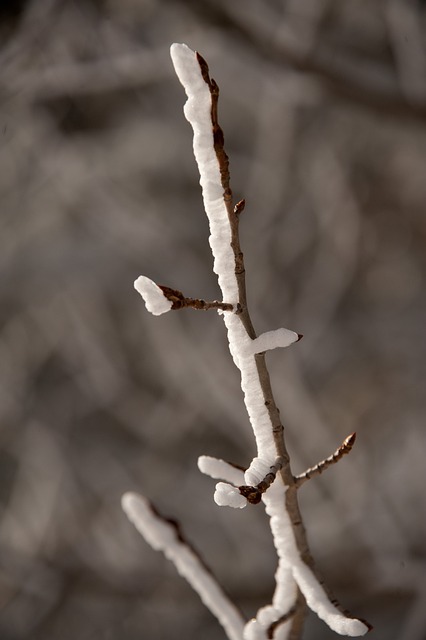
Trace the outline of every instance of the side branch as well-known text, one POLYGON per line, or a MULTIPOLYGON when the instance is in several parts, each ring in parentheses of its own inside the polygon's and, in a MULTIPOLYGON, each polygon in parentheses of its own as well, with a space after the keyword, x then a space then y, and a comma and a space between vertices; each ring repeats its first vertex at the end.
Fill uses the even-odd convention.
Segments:
MULTIPOLYGON (((202 299, 197 299, 186 297, 178 290, 167 287, 162 285, 158 285, 163 292, 164 296, 171 302, 171 309, 174 310, 185 308, 192 308, 198 310, 208 310, 213 309, 225 311, 235 311, 233 304, 217 301, 206 301, 202 299)), ((238 305, 236 311, 238 314, 238 305)))
POLYGON ((163 551, 166 557, 174 563, 179 574, 184 577, 198 594, 205 605, 219 621, 230 640, 241 640, 243 636, 244 621, 239 611, 229 599, 206 564, 188 541, 186 541, 179 526, 175 521, 162 517, 148 500, 142 496, 134 493, 125 493, 122 499, 122 506, 128 517, 148 543, 156 550, 163 551))
POLYGON ((175 310, 185 308, 193 308, 199 310, 205 310, 214 309, 224 311, 233 311, 237 314, 241 313, 241 308, 239 304, 233 304, 217 301, 206 301, 202 299, 197 299, 185 297, 181 291, 165 286, 157 284, 145 276, 139 276, 134 283, 135 288, 140 294, 144 300, 148 311, 155 315, 161 315, 171 310, 175 310))
POLYGON ((354 432, 346 438, 336 451, 333 454, 316 465, 308 469, 303 473, 295 477, 295 485, 297 489, 308 480, 314 476, 319 475, 330 466, 336 463, 345 455, 349 453, 352 449, 356 439, 356 433, 354 432))

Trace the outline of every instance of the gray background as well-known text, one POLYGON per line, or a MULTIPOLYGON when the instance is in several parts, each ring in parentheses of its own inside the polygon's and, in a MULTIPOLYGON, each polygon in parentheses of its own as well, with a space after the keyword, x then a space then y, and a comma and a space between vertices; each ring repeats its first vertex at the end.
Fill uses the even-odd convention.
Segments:
MULTIPOLYGON (((169 62, 169 44, 183 41, 206 57, 221 88, 220 118, 225 134, 235 197, 248 200, 241 225, 251 311, 258 333, 284 325, 306 335, 300 344, 267 356, 296 474, 330 454, 354 430, 359 436, 352 454, 299 492, 317 566, 344 606, 373 623, 372 640, 425 640, 425 474, 426 60, 425 43, 426 9, 423 2, 358 0, 169 0, 37 0, 1 4, 0 13, 0 633, 1 640, 221 639, 223 631, 169 564, 146 545, 120 511, 120 494, 129 489, 145 493, 164 513, 177 518, 248 617, 270 600, 276 561, 262 507, 236 512, 216 507, 212 499, 214 483, 197 472, 197 455, 206 453, 247 465, 255 449, 242 400, 238 375, 228 353, 223 324, 216 314, 185 311, 155 318, 147 313, 132 283, 141 273, 193 296, 212 299, 220 295, 213 273, 190 130, 181 110, 185 96, 169 62)), ((336 636, 312 615, 306 627, 305 640, 325 640, 336 636)))

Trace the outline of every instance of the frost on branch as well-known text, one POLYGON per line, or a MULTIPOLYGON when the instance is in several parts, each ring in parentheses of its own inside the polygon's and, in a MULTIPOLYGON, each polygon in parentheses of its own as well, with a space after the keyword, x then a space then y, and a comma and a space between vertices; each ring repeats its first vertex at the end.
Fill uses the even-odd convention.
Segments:
POLYGON ((261 608, 254 619, 244 625, 211 577, 207 579, 200 563, 168 523, 160 522, 144 500, 130 493, 124 497, 123 506, 129 517, 154 548, 162 549, 198 592, 203 600, 221 622, 232 639, 256 640, 298 638, 305 613, 305 603, 338 634, 353 636, 364 635, 369 629, 368 625, 343 613, 329 598, 315 574, 298 505, 297 489, 304 479, 320 472, 350 450, 348 442, 325 461, 308 470, 300 479, 293 477, 278 410, 273 396, 264 354, 271 349, 288 346, 302 338, 298 333, 284 329, 267 332, 257 337, 251 322, 246 302, 244 261, 239 242, 238 226, 244 200, 233 206, 227 155, 225 151, 223 134, 218 122, 218 85, 210 78, 208 66, 203 58, 181 43, 171 46, 171 56, 175 69, 188 97, 183 112, 193 128, 194 153, 198 166, 205 210, 209 220, 210 234, 209 240, 214 260, 214 271, 217 275, 224 302, 207 303, 185 297, 180 291, 158 286, 147 278, 141 276, 134 285, 144 298, 148 310, 157 315, 173 309, 189 307, 200 309, 215 308, 219 310, 226 326, 231 355, 240 372, 245 405, 256 442, 257 454, 244 474, 245 485, 239 485, 243 472, 220 460, 204 456, 199 459, 200 470, 216 479, 225 480, 216 485, 215 500, 218 504, 242 509, 248 501, 256 504, 262 501, 269 516, 272 535, 278 558, 275 590, 271 604, 261 608))
POLYGON ((224 198, 224 189, 222 183, 220 168, 214 147, 212 124, 212 98, 209 84, 205 81, 199 61, 195 53, 184 44, 172 44, 171 49, 171 56, 176 73, 187 94, 188 99, 184 107, 185 116, 193 128, 194 132, 193 145, 194 153, 200 172, 200 183, 202 187, 204 205, 209 221, 211 234, 209 239, 214 259, 214 270, 218 278, 224 301, 235 304, 239 301, 238 285, 235 275, 235 263, 234 254, 231 248, 232 232, 229 224, 228 213, 224 198))
POLYGON ((181 532, 175 523, 160 516, 148 501, 143 497, 134 493, 126 493, 122 499, 122 507, 128 517, 148 543, 156 550, 163 551, 166 557, 174 563, 179 574, 184 577, 198 594, 205 605, 219 621, 231 640, 241 640, 243 631, 243 621, 240 614, 236 608, 229 600, 210 571, 191 546, 184 540, 181 532))
POLYGON ((302 338, 302 335, 287 329, 283 328, 264 333, 253 340, 252 345, 253 353, 261 353, 281 347, 286 347, 298 341, 302 338))
POLYGON ((172 302, 166 297, 161 288, 148 278, 140 275, 134 283, 134 287, 140 294, 144 300, 147 310, 154 315, 160 315, 171 310, 172 306, 172 302))
POLYGON ((219 459, 209 456, 200 456, 198 460, 198 466, 200 471, 204 474, 209 476, 214 479, 223 480, 228 482, 236 486, 238 486, 244 483, 244 471, 241 469, 221 459, 219 459))
POLYGON ((247 505, 247 501, 245 497, 241 494, 237 487, 224 482, 220 482, 216 484, 216 489, 214 495, 214 500, 218 506, 228 506, 234 508, 243 508, 247 505))

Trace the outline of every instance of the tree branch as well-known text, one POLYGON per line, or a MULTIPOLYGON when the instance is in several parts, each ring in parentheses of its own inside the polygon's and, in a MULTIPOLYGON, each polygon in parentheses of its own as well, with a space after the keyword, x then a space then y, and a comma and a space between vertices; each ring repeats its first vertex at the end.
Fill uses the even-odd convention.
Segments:
POLYGON ((330 466, 336 463, 345 455, 349 453, 352 449, 356 439, 356 434, 355 432, 348 436, 334 453, 316 465, 308 469, 301 474, 295 476, 295 486, 298 488, 308 480, 317 475, 319 475, 330 466))
POLYGON ((178 523, 161 515, 147 499, 135 493, 126 493, 122 499, 122 506, 128 517, 148 543, 155 549, 163 551, 167 558, 174 563, 180 575, 185 578, 198 594, 205 605, 219 621, 225 630, 230 640, 241 640, 244 623, 241 614, 225 593, 212 573, 194 547, 186 540, 178 523))
MULTIPOLYGON (((273 348, 287 346, 301 339, 300 335, 284 328, 256 336, 247 305, 244 259, 239 240, 239 218, 244 205, 242 200, 234 206, 230 184, 229 160, 224 147, 224 136, 218 121, 218 85, 209 75, 208 65, 202 56, 193 52, 185 45, 174 44, 170 49, 175 70, 188 96, 184 112, 194 131, 194 154, 199 168, 204 204, 211 231, 209 240, 214 259, 214 266, 225 303, 212 303, 186 298, 180 291, 157 285, 143 275, 136 280, 135 287, 143 297, 148 310, 156 315, 187 306, 204 309, 213 307, 220 311, 226 327, 231 355, 240 372, 244 400, 257 445, 257 454, 244 474, 245 485, 221 482, 216 485, 215 500, 218 504, 241 508, 249 502, 258 503, 261 499, 269 516, 274 543, 279 559, 276 576, 276 587, 272 603, 259 610, 255 618, 246 623, 243 633, 245 640, 265 640, 279 624, 281 638, 299 639, 308 606, 338 634, 354 636, 364 635, 369 627, 361 621, 350 617, 327 594, 315 572, 298 504, 297 480, 292 473, 278 408, 275 402, 264 353, 273 348), (286 618, 294 611, 291 621, 286 618)), ((214 477, 222 473, 228 478, 241 478, 241 471, 233 469, 225 462, 203 457, 199 462, 200 468, 214 477)), ((346 453, 346 449, 331 456, 333 462, 346 453)), ((167 544, 174 546, 173 540, 165 543, 165 554, 170 555, 167 544)))
MULTIPOLYGON (((225 311, 233 311, 234 307, 232 304, 216 301, 207 302, 201 299, 197 299, 185 297, 181 291, 161 285, 158 285, 163 292, 165 296, 172 304, 171 310, 176 310, 184 308, 192 308, 198 310, 208 310, 213 309, 225 311)), ((238 313, 238 308, 234 310, 238 313)))
MULTIPOLYGON (((194 131, 194 152, 199 169, 205 209, 210 223, 210 244, 214 258, 214 270, 217 274, 224 299, 233 304, 239 304, 240 313, 224 312, 223 318, 228 331, 230 350, 236 365, 240 370, 244 399, 256 440, 258 453, 245 474, 246 485, 256 486, 265 476, 278 456, 282 461, 281 483, 276 482, 262 495, 266 510, 271 519, 271 528, 279 559, 279 565, 276 575, 277 585, 272 606, 264 609, 248 626, 255 633, 265 633, 268 626, 287 612, 295 602, 298 586, 308 605, 337 632, 349 635, 364 635, 369 628, 361 621, 349 618, 332 604, 314 573, 313 564, 298 504, 296 487, 284 438, 284 431, 273 395, 264 353, 253 353, 253 343, 256 337, 247 306, 244 259, 239 240, 239 216, 233 206, 229 172, 229 160, 224 148, 224 137, 218 121, 218 85, 209 75, 208 65, 200 55, 196 54, 201 79, 197 75, 192 52, 184 45, 173 45, 171 51, 176 72, 189 98, 183 110, 194 131), (212 145, 217 161, 216 167, 211 159, 212 145), (209 141, 208 127, 211 131, 213 139, 209 141), (227 235, 226 221, 229 225, 230 236, 227 235), (208 108, 208 92, 210 96, 210 104, 208 108), (291 579, 288 573, 291 566, 291 579)), ((237 507, 243 506, 231 492, 222 504, 230 504, 226 499, 231 497, 237 507)))

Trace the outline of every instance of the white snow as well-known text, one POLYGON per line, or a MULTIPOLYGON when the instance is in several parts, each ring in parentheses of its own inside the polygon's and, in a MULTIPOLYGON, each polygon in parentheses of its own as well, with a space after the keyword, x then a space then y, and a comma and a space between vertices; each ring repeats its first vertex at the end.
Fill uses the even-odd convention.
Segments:
POLYGON ((349 618, 336 609, 329 599, 323 588, 317 580, 309 567, 300 560, 293 567, 293 574, 305 598, 308 605, 332 630, 341 635, 356 637, 365 635, 369 629, 364 623, 357 619, 349 618))
MULTIPOLYGON (((231 243, 231 229, 223 195, 219 167, 213 143, 211 115, 211 99, 209 87, 203 79, 195 53, 184 44, 172 44, 171 55, 175 70, 184 88, 188 98, 183 110, 194 131, 194 153, 199 170, 205 208, 209 221, 211 234, 209 239, 214 259, 214 270, 217 275, 224 301, 236 305, 238 301, 238 285, 235 273, 235 259, 231 243)), ((272 465, 276 455, 270 418, 265 404, 254 357, 253 341, 248 335, 238 316, 232 312, 224 312, 223 317, 228 330, 228 337, 230 348, 235 364, 241 371, 243 392, 248 413, 255 434, 259 455, 269 460, 272 465)))
POLYGON ((252 461, 249 468, 246 471, 244 476, 245 478, 245 484, 253 486, 259 484, 271 470, 271 463, 259 457, 255 457, 252 461))
POLYGON ((214 479, 218 479, 226 481, 236 486, 240 486, 245 483, 243 471, 221 459, 219 459, 206 455, 198 457, 198 469, 204 474, 209 476, 214 479))
POLYGON ((172 306, 172 302, 166 298, 161 288, 154 282, 145 276, 139 276, 134 283, 134 287, 140 294, 144 300, 147 310, 154 315, 160 315, 171 310, 172 306))
POLYGON ((122 507, 129 519, 136 527, 153 549, 158 550, 164 550, 166 547, 175 545, 176 540, 176 536, 173 528, 164 521, 156 516, 152 510, 149 501, 135 493, 128 492, 122 496, 122 507))
POLYGON ((260 353, 280 347, 287 347, 301 339, 299 335, 293 331, 283 328, 281 328, 276 330, 267 332, 262 334, 252 341, 252 345, 253 353, 260 353))
POLYGON ((265 505, 265 510, 270 517, 270 521, 274 542, 279 558, 279 564, 276 575, 276 589, 273 599, 273 605, 288 611, 291 602, 294 597, 294 583, 297 583, 305 598, 309 607, 333 630, 342 635, 355 636, 361 636, 368 632, 368 627, 359 620, 346 617, 331 603, 323 588, 312 571, 303 561, 299 554, 295 540, 289 515, 282 505, 285 498, 285 487, 280 483, 274 482, 262 498, 265 505), (290 579, 289 572, 291 571, 294 581, 290 579))
POLYGON ((216 484, 216 489, 214 495, 214 500, 218 506, 228 506, 234 508, 245 508, 247 504, 246 497, 242 496, 238 489, 232 485, 228 484, 224 482, 220 482, 216 484))
MULTIPOLYGON (((270 524, 279 560, 275 576, 276 586, 272 604, 261 608, 256 615, 256 626, 253 622, 251 634, 258 633, 252 638, 261 638, 261 628, 265 634, 270 624, 289 612, 295 604, 297 593, 297 586, 292 571, 292 562, 299 560, 299 555, 288 513, 284 507, 285 501, 285 488, 279 475, 262 497, 266 511, 271 518, 270 524)), ((280 625, 279 637, 283 640, 287 637, 287 632, 291 627, 291 622, 280 625)), ((263 462, 258 460, 254 466, 253 472, 258 477, 265 472, 263 462)))
POLYGON ((267 640, 267 632, 265 628, 261 625, 259 623, 256 618, 252 618, 254 619, 249 620, 245 626, 244 631, 244 640, 267 640))
POLYGON ((214 577, 206 568, 192 549, 177 537, 175 528, 153 512, 149 503, 144 497, 134 493, 126 493, 122 499, 122 506, 128 517, 145 539, 154 549, 163 551, 166 557, 174 563, 179 574, 185 578, 199 595, 204 604, 220 622, 230 640, 242 640, 244 623, 239 612, 224 593, 214 577))
POLYGON ((271 421, 261 386, 252 347, 252 340, 248 335, 238 315, 231 312, 224 312, 223 317, 228 333, 229 346, 234 362, 241 372, 241 386, 244 393, 244 400, 256 441, 258 456, 267 462, 268 467, 274 463, 276 454, 271 421))
POLYGON ((234 255, 231 245, 231 232, 227 211, 223 197, 223 190, 221 182, 219 166, 213 144, 213 138, 211 116, 211 97, 209 88, 201 74, 199 63, 194 52, 185 45, 174 43, 170 50, 172 60, 176 73, 186 92, 188 99, 184 107, 184 114, 194 130, 193 147, 194 153, 199 170, 205 210, 209 220, 211 234, 209 240, 214 259, 214 270, 217 275, 224 301, 233 304, 238 303, 238 286, 234 271, 234 255))

